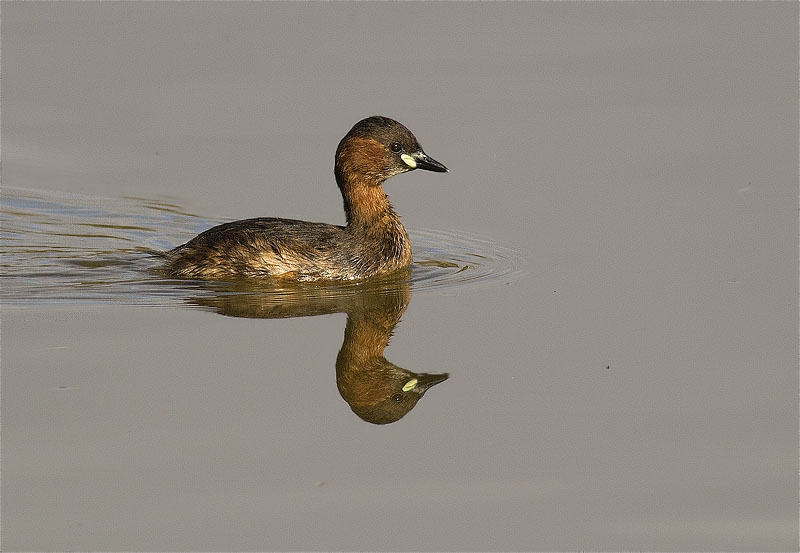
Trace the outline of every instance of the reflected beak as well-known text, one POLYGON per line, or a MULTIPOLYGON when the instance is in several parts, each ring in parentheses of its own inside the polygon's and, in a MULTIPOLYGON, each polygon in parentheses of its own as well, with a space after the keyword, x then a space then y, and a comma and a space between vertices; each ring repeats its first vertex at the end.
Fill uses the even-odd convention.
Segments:
POLYGON ((417 383, 415 389, 418 393, 423 393, 431 387, 448 379, 449 377, 449 373, 432 374, 424 373, 417 375, 417 383))
POLYGON ((441 163, 430 157, 421 150, 412 154, 404 154, 400 157, 407 165, 413 169, 421 169, 436 172, 448 172, 448 168, 441 163))

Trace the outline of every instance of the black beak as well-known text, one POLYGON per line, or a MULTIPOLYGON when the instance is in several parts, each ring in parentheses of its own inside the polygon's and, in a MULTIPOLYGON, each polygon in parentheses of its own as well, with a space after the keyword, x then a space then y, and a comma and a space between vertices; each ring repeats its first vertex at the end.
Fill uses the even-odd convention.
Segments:
POLYGON ((416 168, 436 172, 448 172, 448 168, 441 163, 430 157, 421 150, 411 155, 416 163, 416 168))

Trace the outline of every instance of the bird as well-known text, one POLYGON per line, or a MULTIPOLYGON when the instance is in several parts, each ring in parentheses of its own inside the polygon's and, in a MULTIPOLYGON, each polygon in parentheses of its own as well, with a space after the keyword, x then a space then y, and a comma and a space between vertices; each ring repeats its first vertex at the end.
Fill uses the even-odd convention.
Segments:
POLYGON ((343 199, 346 222, 344 226, 282 218, 262 217, 229 222, 208 229, 186 243, 164 253, 166 260, 164 271, 173 278, 212 279, 269 278, 299 281, 348 281, 361 280, 407 268, 412 264, 412 252, 409 237, 382 186, 385 181, 395 175, 418 169, 446 173, 447 167, 426 154, 412 132, 396 120, 383 116, 371 116, 357 122, 341 140, 335 154, 334 175, 343 199))

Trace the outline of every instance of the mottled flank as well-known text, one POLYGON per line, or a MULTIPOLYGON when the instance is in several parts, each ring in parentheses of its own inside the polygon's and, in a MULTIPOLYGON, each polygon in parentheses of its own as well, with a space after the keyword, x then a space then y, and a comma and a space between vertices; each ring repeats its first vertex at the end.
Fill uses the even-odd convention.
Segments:
POLYGON ((366 228, 356 225, 340 226, 277 218, 260 218, 237 221, 217 226, 199 235, 188 243, 170 252, 169 272, 174 276, 199 279, 235 277, 258 278, 274 276, 296 280, 351 280, 396 270, 410 265, 412 257, 408 235, 397 217, 388 216, 388 224, 366 228))
POLYGON ((167 261, 165 269, 171 276, 200 279, 253 278, 275 277, 302 281, 362 279, 408 267, 413 259, 408 235, 382 188, 382 183, 391 176, 413 169, 402 157, 414 159, 417 168, 440 172, 448 171, 444 166, 426 155, 411 132, 401 124, 388 118, 375 116, 359 121, 341 141, 336 151, 335 172, 336 180, 343 197, 347 226, 341 226, 278 218, 256 218, 223 224, 205 231, 187 243, 166 253, 167 261))

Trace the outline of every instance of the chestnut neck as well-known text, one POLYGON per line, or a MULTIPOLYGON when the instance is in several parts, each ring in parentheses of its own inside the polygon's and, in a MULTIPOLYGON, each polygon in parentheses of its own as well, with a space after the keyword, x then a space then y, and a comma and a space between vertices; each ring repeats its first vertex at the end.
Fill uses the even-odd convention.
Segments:
POLYGON ((347 226, 363 226, 370 227, 385 224, 391 219, 398 219, 390 203, 387 196, 380 185, 345 185, 342 189, 347 226))
POLYGON ((337 152, 335 168, 335 177, 343 197, 347 226, 384 226, 399 220, 382 188, 383 182, 393 174, 385 162, 385 152, 382 146, 375 140, 358 137, 354 137, 342 142, 337 152))

